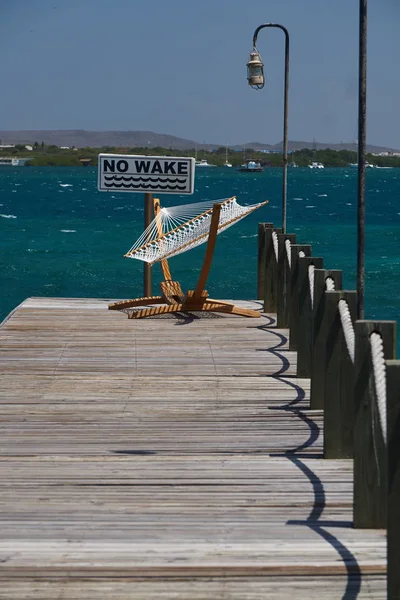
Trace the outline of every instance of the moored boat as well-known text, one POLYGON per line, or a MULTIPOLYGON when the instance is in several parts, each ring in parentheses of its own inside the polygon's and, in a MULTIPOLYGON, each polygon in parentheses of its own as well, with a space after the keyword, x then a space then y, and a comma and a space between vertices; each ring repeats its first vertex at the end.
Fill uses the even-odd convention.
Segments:
POLYGON ((0 157, 0 166, 5 166, 3 165, 12 166, 24 166, 29 159, 27 158, 6 157, 0 157))
POLYGON ((232 168, 232 164, 228 161, 228 147, 226 146, 225 160, 224 167, 232 168))
POLYGON ((242 165, 237 171, 244 172, 262 172, 264 169, 259 162, 251 161, 247 163, 242 165))
POLYGON ((209 164, 206 159, 201 159, 203 160, 197 161, 195 162, 195 166, 198 167, 215 167, 215 165, 209 164))

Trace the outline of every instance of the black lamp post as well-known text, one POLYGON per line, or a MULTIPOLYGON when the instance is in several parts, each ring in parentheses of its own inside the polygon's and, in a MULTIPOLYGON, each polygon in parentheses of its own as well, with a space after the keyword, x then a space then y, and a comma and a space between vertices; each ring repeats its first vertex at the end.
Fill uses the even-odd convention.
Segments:
POLYGON ((366 177, 366 95, 367 91, 366 87, 367 47, 367 0, 360 0, 359 25, 359 78, 358 119, 358 201, 357 224, 357 315, 358 319, 364 319, 365 273, 365 199, 366 177))
POLYGON ((287 208, 287 174, 288 152, 288 99, 289 77, 289 34, 287 29, 279 24, 266 23, 259 26, 255 31, 253 37, 253 50, 250 55, 250 58, 247 64, 248 74, 248 84, 255 89, 263 89, 265 81, 261 57, 256 47, 258 33, 261 29, 266 28, 275 27, 281 29, 285 35, 285 70, 284 93, 284 119, 283 142, 283 172, 282 195, 282 231, 286 234, 287 208))

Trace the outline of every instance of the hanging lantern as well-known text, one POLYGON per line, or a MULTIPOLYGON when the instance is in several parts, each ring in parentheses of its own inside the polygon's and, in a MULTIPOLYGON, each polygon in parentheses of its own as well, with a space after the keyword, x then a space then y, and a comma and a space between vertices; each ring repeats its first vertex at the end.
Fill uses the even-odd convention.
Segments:
POLYGON ((263 63, 260 55, 258 51, 254 48, 250 54, 250 58, 247 64, 247 76, 248 82, 251 87, 255 89, 263 89, 265 81, 263 69, 263 63))
POLYGON ((250 54, 250 58, 247 64, 247 76, 248 82, 251 87, 255 89, 263 89, 265 82, 263 67, 264 66, 259 52, 254 48, 250 54))

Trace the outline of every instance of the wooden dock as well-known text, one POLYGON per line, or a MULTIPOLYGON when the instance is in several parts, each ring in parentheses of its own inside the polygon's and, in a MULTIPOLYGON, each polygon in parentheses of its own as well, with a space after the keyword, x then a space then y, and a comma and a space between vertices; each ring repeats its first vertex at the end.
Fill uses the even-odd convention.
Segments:
MULTIPOLYGON (((176 317, 130 320, 122 313, 107 311, 107 301, 86 299, 27 299, 0 327, 1 375, 0 399, 1 427, 0 600, 103 600, 257 600, 386 598, 386 531, 352 529, 352 460, 322 460, 322 412, 309 410, 309 379, 296 379, 296 353, 288 351, 288 331, 276 329, 274 315, 264 315, 259 319, 209 314, 200 318, 176 317)), ((239 305, 261 309, 257 302, 240 302, 239 305)))

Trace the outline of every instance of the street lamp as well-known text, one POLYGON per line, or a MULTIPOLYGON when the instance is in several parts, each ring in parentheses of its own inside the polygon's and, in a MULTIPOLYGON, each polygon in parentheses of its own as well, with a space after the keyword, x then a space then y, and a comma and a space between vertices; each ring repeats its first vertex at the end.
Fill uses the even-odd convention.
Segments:
POLYGON ((248 77, 248 82, 251 87, 255 89, 263 89, 265 81, 262 59, 256 47, 258 34, 261 29, 274 27, 282 30, 285 35, 285 70, 284 93, 284 119, 283 142, 283 171, 282 194, 282 231, 286 234, 287 206, 287 174, 288 152, 288 99, 289 77, 289 34, 287 29, 279 24, 266 23, 259 26, 255 31, 253 37, 253 49, 250 54, 250 58, 247 64, 248 77))

